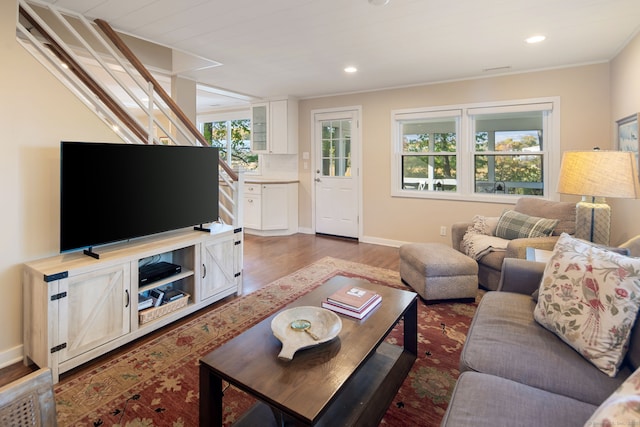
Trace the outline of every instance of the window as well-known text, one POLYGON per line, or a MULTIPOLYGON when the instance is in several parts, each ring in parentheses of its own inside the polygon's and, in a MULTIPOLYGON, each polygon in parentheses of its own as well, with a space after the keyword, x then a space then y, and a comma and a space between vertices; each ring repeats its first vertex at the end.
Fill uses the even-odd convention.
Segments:
POLYGON ((542 112, 538 111, 532 113, 502 114, 483 115, 475 117, 474 121, 476 128, 475 136, 474 165, 474 192, 495 193, 544 196, 543 166, 544 152, 543 147, 542 112))
POLYGON ((232 168, 237 170, 242 169, 246 171, 257 171, 259 167, 259 156, 251 152, 251 146, 250 142, 251 132, 251 122, 250 118, 224 119, 217 120, 213 117, 199 125, 206 141, 214 147, 220 147, 220 158, 228 163, 232 168))
POLYGON ((457 165, 457 157, 458 117, 413 118, 399 121, 401 139, 402 185, 403 189, 423 191, 456 191, 457 187, 456 175, 457 165))
POLYGON ((481 198, 498 201, 503 196, 537 196, 548 197, 552 191, 551 178, 547 172, 559 156, 557 125, 553 126, 552 115, 557 99, 508 102, 507 103, 457 106, 453 108, 393 111, 394 143, 392 195, 404 197, 453 198, 481 198))
POLYGON ((351 176, 351 120, 331 120, 322 122, 322 176, 351 176))

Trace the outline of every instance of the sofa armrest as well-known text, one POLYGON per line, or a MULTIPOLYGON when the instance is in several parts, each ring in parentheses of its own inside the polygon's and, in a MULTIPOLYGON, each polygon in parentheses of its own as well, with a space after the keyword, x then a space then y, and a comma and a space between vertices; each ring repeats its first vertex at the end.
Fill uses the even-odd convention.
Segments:
POLYGON ((514 258, 504 258, 501 276, 497 291, 512 292, 524 294, 531 294, 538 289, 541 281, 546 264, 537 262, 514 258))
POLYGON ((522 238, 510 240, 507 246, 505 258, 515 258, 526 259, 526 248, 531 247, 536 249, 540 249, 552 251, 553 250, 558 239, 558 236, 550 236, 548 237, 522 238))
POLYGON ((458 251, 462 252, 461 245, 464 235, 469 227, 474 225, 470 221, 468 222, 461 222, 453 223, 451 227, 451 231, 452 247, 458 251))

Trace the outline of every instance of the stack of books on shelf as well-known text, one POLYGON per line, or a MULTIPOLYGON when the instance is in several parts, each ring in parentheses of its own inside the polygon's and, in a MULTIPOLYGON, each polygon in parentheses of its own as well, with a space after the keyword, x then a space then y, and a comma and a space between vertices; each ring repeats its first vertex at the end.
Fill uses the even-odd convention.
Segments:
POLYGON ((185 296, 185 295, 182 291, 173 289, 153 289, 147 292, 139 294, 138 299, 138 311, 140 311, 148 308, 157 307, 173 302, 185 296))
POLYGON ((365 289, 352 286, 346 286, 328 297, 326 300, 322 301, 322 307, 333 311, 339 313, 359 319, 363 318, 375 308, 381 302, 382 298, 379 294, 365 289))

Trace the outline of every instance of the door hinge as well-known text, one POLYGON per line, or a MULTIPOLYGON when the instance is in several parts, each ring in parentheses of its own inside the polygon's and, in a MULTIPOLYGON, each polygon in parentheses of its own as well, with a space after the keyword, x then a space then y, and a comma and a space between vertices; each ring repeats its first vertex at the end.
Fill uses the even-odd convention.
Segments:
POLYGON ((60 293, 51 295, 51 301, 55 301, 66 297, 67 296, 67 292, 66 291, 60 293))
POLYGON ((239 241, 235 241, 234 244, 235 245, 240 245, 242 243, 241 240, 237 240, 239 241))
POLYGON ((55 346, 51 348, 51 353, 54 353, 59 351, 67 347, 67 343, 62 343, 62 344, 55 346))
POLYGON ((241 227, 239 228, 234 229, 234 234, 241 232, 242 232, 242 228, 241 227))
POLYGON ((45 274, 43 278, 46 283, 57 280, 67 278, 68 276, 68 272, 66 271, 62 271, 64 272, 54 273, 56 274, 47 275, 45 274))
POLYGON ((239 273, 235 273, 234 276, 235 277, 239 277, 241 274, 241 272, 237 272, 239 273))

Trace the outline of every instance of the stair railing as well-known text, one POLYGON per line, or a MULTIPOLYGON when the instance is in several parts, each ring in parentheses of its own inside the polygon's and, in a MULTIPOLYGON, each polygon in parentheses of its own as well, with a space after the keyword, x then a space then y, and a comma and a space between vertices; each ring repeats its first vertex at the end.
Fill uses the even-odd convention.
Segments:
MULTIPOLYGON (((179 145, 182 139, 193 145, 209 146, 208 142, 182 110, 106 21, 97 18, 94 22, 101 32, 97 31, 93 23, 80 14, 61 10, 49 4, 37 4, 38 12, 23 0, 18 0, 19 17, 16 27, 18 41, 68 88, 88 106, 126 142, 133 143, 158 144, 163 143, 155 135, 155 126, 169 138, 170 143, 179 145), (147 127, 131 114, 129 110, 83 63, 86 59, 79 56, 80 49, 99 65, 138 106, 148 117, 147 127), (111 68, 115 62, 146 95, 149 100, 145 103, 111 68), (56 28, 62 28, 73 40, 72 44, 65 41, 40 15, 49 12, 49 19, 55 18, 56 28), (156 118, 155 109, 162 113, 162 117, 170 123, 176 134, 167 130, 160 119, 156 118), (95 46, 81 34, 81 30, 92 36, 95 46), (79 25, 80 30, 70 23, 71 18, 79 25), (125 59, 120 57, 111 45, 115 47, 125 59), (109 54, 98 53, 98 48, 109 54)), ((221 219, 235 227, 241 225, 242 207, 243 174, 235 171, 220 158, 220 199, 221 219)))

